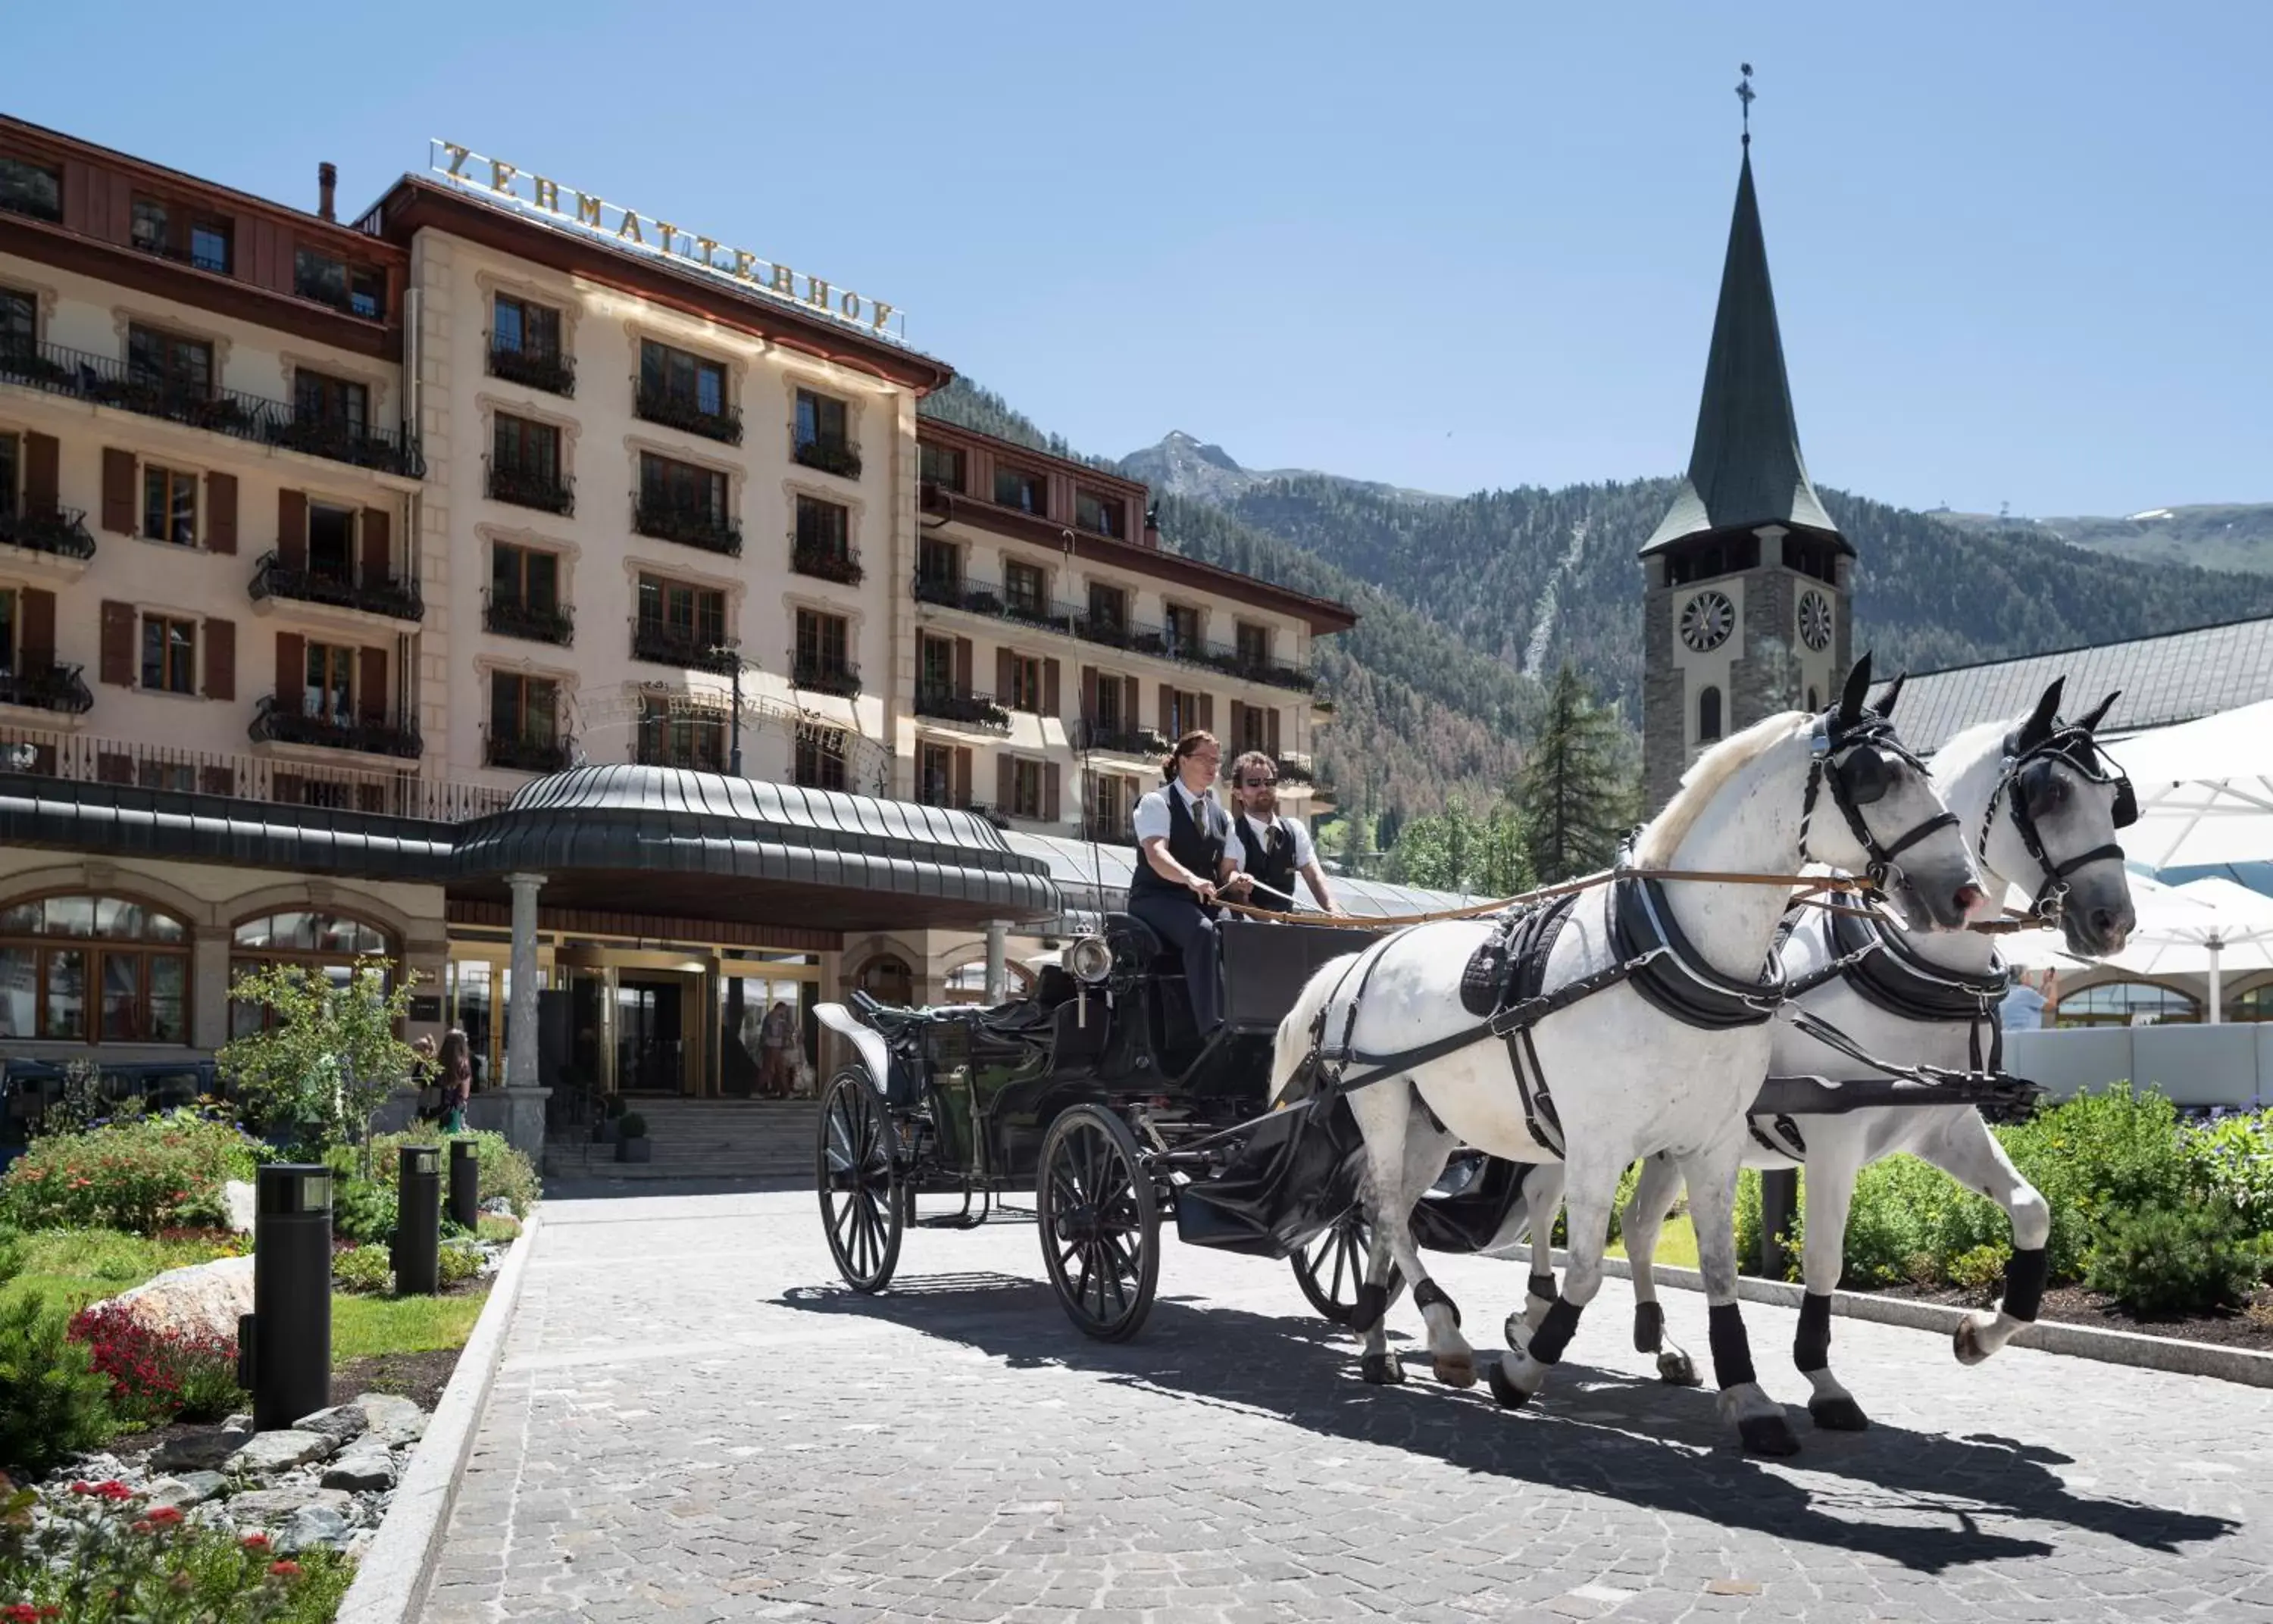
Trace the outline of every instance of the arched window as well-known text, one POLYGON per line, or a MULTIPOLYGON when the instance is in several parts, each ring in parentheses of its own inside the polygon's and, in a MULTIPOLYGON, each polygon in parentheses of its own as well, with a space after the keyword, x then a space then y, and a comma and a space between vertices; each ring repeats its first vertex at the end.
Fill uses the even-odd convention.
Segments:
POLYGON ((912 974, 905 962, 896 956, 885 955, 871 961, 861 971, 859 979, 859 989, 881 1003, 891 1006, 906 1007, 912 1002, 912 974))
POLYGON ((2237 995, 2226 995, 2221 1000, 2221 1015, 2225 1021, 2234 1022, 2273 1022, 2273 983, 2253 987, 2237 995))
POLYGON ((183 920, 139 902, 115 895, 77 894, 20 902, 0 908, 0 1037, 88 1043, 185 1044, 189 1041, 189 932, 183 920))
MULTIPOLYGON (((986 964, 983 957, 964 965, 950 972, 946 980, 946 1001, 957 1004, 982 1004, 986 1002, 986 964)), ((1005 967, 1005 999, 1017 999, 1031 996, 1034 984, 1034 975, 1024 964, 1007 961, 1005 967)))
POLYGON ((1722 695, 1718 686, 1707 686, 1699 693, 1698 704, 1698 739, 1701 744, 1720 740, 1722 731, 1722 695))
POLYGON ((2144 1024, 2194 1024, 2201 1020, 2198 1002, 2182 991, 2145 982, 2112 982, 2088 987, 2062 996, 2055 1008, 2055 1024, 2059 1027, 2127 1026, 2144 1024))
MULTIPOLYGON (((319 971, 335 985, 349 984, 356 959, 374 955, 393 958, 393 951, 386 934, 375 926, 351 917, 309 909, 283 910, 242 921, 234 928, 229 976, 232 986, 239 976, 274 964, 289 963, 319 971)), ((241 1036, 261 1029, 266 1013, 258 1007, 231 1001, 231 1036, 241 1036)))

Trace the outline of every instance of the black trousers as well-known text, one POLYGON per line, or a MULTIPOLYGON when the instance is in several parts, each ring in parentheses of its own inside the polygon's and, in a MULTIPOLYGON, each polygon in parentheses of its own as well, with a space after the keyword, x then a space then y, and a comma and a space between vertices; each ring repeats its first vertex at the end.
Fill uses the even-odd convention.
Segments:
POLYGON ((1220 1025, 1220 949, 1215 918, 1186 893, 1146 891, 1131 894, 1129 912, 1152 928, 1166 945, 1182 955, 1196 1026, 1203 1039, 1220 1025))

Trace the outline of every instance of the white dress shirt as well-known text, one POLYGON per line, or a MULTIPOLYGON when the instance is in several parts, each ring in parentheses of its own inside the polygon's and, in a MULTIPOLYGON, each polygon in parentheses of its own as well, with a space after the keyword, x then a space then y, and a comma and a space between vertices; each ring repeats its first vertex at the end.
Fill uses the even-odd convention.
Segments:
MULTIPOLYGON (((1214 798, 1212 789, 1194 795, 1178 778, 1146 794, 1138 800, 1132 815, 1132 825, 1138 844, 1153 838, 1167 839, 1172 833, 1173 820, 1167 796, 1174 792, 1182 801, 1193 821, 1204 835, 1212 826, 1227 838, 1227 849, 1235 853, 1238 844, 1227 814, 1214 798)), ((1214 879, 1213 875, 1202 875, 1203 879, 1214 879)))
MULTIPOLYGON (((1315 850, 1311 836, 1301 819, 1281 813, 1277 820, 1287 827, 1293 841, 1295 870, 1298 873, 1315 861, 1315 850)), ((1272 824, 1249 814, 1242 814, 1244 823, 1267 849, 1272 824)), ((1241 872, 1246 872, 1246 849, 1243 842, 1234 838, 1227 848, 1241 872)))

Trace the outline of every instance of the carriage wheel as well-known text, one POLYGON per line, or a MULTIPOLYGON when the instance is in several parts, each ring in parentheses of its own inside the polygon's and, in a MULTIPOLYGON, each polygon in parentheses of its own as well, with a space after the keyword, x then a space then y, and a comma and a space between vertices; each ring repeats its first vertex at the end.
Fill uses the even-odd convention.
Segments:
MULTIPOLYGON (((1369 1252, 1372 1231, 1361 1206, 1354 1206, 1346 1216, 1292 1254, 1289 1259, 1298 1285, 1316 1310, 1336 1325, 1349 1326, 1355 1311, 1355 1292, 1363 1281, 1369 1252)), ((1406 1284, 1400 1271, 1393 1263, 1387 1278, 1387 1303, 1395 1303, 1406 1284)))
POLYGON ((1159 1261, 1159 1209, 1152 1181, 1134 1137, 1119 1118, 1093 1104, 1068 1109, 1050 1126, 1041 1150, 1037 1211, 1045 1262, 1061 1303, 1080 1330, 1095 1338, 1114 1342, 1129 1339, 1141 1328, 1153 1302, 1159 1261))
POLYGON ((854 1066, 839 1073, 824 1091, 817 1149, 817 1179, 821 1214, 830 1250, 847 1284, 865 1294, 881 1291, 889 1283, 898 1261, 907 1207, 894 1164, 891 1133, 877 1092, 864 1068, 854 1066))

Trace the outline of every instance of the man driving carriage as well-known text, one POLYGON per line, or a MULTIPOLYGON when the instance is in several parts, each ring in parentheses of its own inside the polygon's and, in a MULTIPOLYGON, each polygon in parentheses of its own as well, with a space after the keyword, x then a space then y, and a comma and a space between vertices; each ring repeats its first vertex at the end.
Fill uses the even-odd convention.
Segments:
POLYGON ((1251 894, 1243 899, 1249 907, 1287 915, 1298 907, 1293 887, 1299 872, 1322 910, 1336 916, 1344 912, 1332 895, 1309 832, 1301 820, 1279 812, 1277 801, 1277 763, 1270 754, 1252 750, 1236 759, 1232 770, 1233 800, 1238 810, 1232 852, 1239 868, 1251 880, 1251 894))

